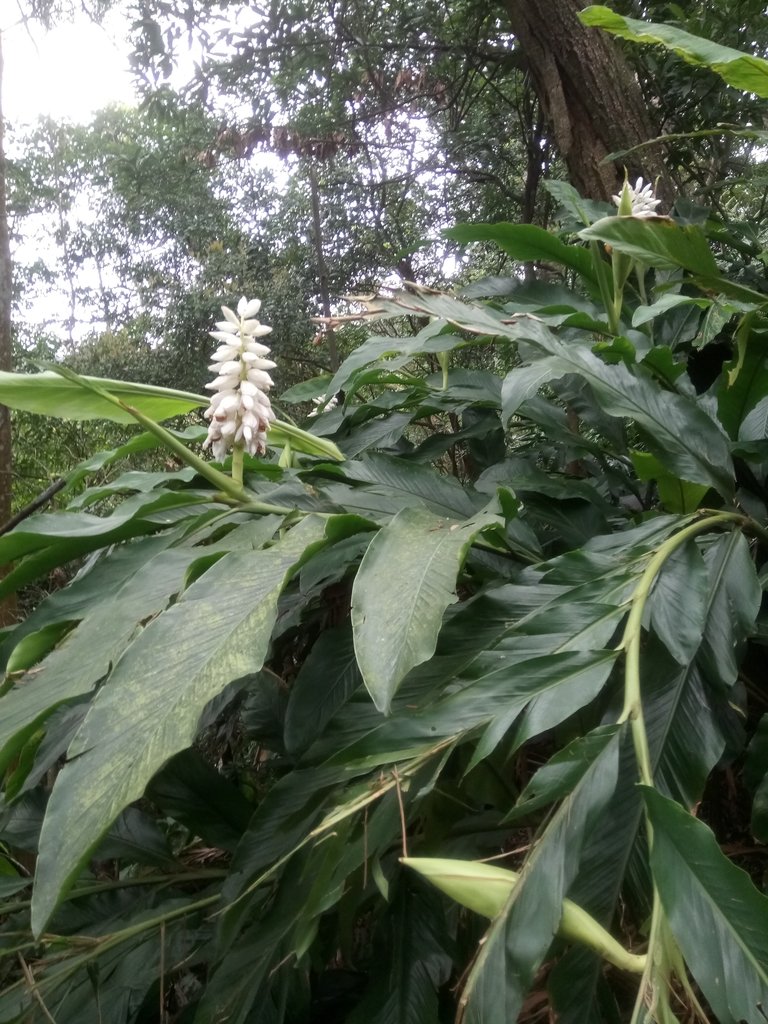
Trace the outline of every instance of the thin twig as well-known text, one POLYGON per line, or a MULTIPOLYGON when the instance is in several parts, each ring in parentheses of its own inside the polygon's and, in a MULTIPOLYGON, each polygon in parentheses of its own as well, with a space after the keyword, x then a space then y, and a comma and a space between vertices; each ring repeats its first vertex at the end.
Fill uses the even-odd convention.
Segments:
POLYGON ((43 1014, 51 1024, 56 1024, 55 1018, 51 1014, 46 1005, 38 989, 32 970, 26 962, 20 952, 18 957, 25 979, 28 983, 31 994, 41 1008, 43 1014))
POLYGON ((363 823, 363 840, 364 846, 363 873, 363 892, 367 888, 368 874, 368 805, 364 808, 363 823))
POLYGON ((67 482, 65 478, 60 477, 40 494, 31 502, 0 527, 0 536, 10 531, 48 502, 57 493, 64 488, 67 482))
POLYGON ((166 1024, 167 1020, 167 1015, 165 1009, 165 940, 166 936, 165 927, 165 920, 160 925, 160 959, 159 970, 160 974, 159 979, 159 1018, 160 1024, 166 1024))
POLYGON ((402 853, 403 857, 408 857, 407 842, 407 834, 405 814, 399 775, 396 767, 394 767, 392 773, 395 781, 395 785, 399 809, 401 827, 402 843, 402 853))

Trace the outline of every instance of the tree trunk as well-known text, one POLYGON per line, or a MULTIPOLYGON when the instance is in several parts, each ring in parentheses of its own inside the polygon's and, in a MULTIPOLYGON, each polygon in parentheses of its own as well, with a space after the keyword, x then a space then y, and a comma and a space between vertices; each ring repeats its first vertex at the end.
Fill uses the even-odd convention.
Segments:
POLYGON ((315 249, 316 263, 323 315, 326 323, 324 337, 327 347, 330 368, 334 373, 338 370, 340 362, 334 329, 329 323, 331 316, 331 306, 329 282, 329 277, 323 249, 323 239, 319 189, 316 171, 310 156, 309 169, 310 194, 313 222, 313 238, 315 249))
MULTIPOLYGON (((12 289, 12 278, 6 188, 6 166, 4 142, 4 125, 2 103, 2 80, 3 74, 2 35, 0 31, 0 371, 10 371, 12 367, 11 311, 12 289)), ((12 503, 12 456, 10 411, 6 406, 0 405, 0 526, 10 520, 12 503)), ((15 601, 6 599, 0 602, 0 626, 8 625, 15 620, 15 601)), ((5 575, 6 567, 0 567, 0 576, 5 575)))
POLYGON ((609 201, 622 185, 625 166, 631 181, 640 176, 652 182, 659 178, 658 194, 669 203, 672 198, 673 190, 656 147, 644 147, 612 163, 603 163, 609 153, 625 150, 655 137, 636 76, 616 43, 602 31, 582 25, 577 15, 584 5, 583 0, 504 0, 512 29, 523 55, 555 143, 567 167, 570 181, 584 197, 609 201))

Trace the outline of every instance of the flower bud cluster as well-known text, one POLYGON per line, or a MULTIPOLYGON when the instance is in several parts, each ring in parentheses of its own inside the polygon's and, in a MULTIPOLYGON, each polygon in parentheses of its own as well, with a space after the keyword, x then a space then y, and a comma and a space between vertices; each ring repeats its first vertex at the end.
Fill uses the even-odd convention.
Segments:
POLYGON ((216 324, 217 330, 209 333, 221 346, 214 352, 209 369, 218 375, 205 387, 214 392, 210 405, 204 413, 210 424, 204 448, 210 447, 215 459, 222 462, 233 445, 241 445, 250 455, 263 454, 266 449, 266 434, 270 424, 275 418, 267 392, 274 382, 267 371, 277 364, 266 357, 270 351, 269 347, 257 340, 271 333, 271 328, 261 324, 256 318, 261 306, 260 299, 248 300, 244 296, 237 304, 237 313, 222 305, 223 320, 216 324))
POLYGON ((620 194, 612 197, 614 203, 618 208, 619 215, 627 215, 642 218, 657 216, 656 207, 660 204, 661 200, 655 198, 651 183, 645 184, 642 177, 637 179, 634 188, 626 181, 620 194))

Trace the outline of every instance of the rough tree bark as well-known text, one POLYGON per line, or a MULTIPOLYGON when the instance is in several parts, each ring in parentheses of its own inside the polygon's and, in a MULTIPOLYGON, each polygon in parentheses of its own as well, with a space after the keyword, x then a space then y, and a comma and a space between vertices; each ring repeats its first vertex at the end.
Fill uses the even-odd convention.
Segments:
POLYGON ((581 0, 504 0, 511 27, 521 50, 557 148, 566 164, 570 180, 582 195, 607 201, 623 182, 625 166, 631 179, 641 176, 652 182, 659 178, 658 194, 669 202, 674 192, 656 147, 642 148, 615 163, 603 163, 607 154, 631 148, 656 136, 636 77, 617 44, 605 32, 582 25, 577 14, 586 4, 581 0))

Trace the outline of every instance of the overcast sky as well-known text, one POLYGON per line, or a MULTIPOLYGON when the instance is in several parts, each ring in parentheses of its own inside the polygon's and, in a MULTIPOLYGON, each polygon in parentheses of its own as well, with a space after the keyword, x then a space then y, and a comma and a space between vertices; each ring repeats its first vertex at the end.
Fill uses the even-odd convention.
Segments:
POLYGON ((29 32, 21 25, 12 25, 4 31, 3 44, 5 63, 3 89, 3 105, 6 118, 14 124, 33 121, 41 115, 80 121, 88 120, 95 111, 112 102, 133 102, 133 93, 128 70, 126 28, 124 19, 112 16, 102 29, 84 18, 73 24, 60 25, 47 34, 38 26, 30 26, 29 32))

